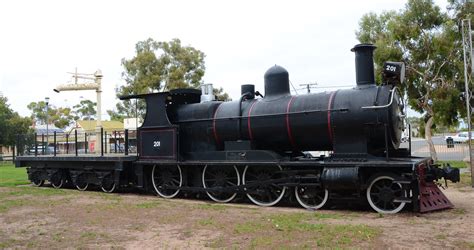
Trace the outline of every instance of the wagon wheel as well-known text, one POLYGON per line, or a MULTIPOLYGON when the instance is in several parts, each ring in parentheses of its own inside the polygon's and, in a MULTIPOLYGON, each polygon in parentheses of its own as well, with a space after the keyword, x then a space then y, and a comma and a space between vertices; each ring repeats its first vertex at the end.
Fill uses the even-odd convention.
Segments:
MULTIPOLYGON (((240 185, 240 178, 238 170, 236 166, 214 166, 206 165, 203 170, 202 176, 202 180, 204 188, 220 188, 235 187, 240 185)), ((208 191, 207 194, 211 199, 217 202, 224 203, 229 202, 235 198, 238 193, 230 191, 225 192, 219 191, 208 191)))
POLYGON ((83 191, 87 190, 89 183, 88 184, 86 178, 85 174, 79 174, 76 178, 75 182, 75 186, 78 190, 83 191))
POLYGON ((286 191, 286 187, 280 186, 275 183, 268 182, 268 181, 281 178, 281 166, 275 165, 271 166, 246 166, 243 173, 243 179, 242 181, 244 185, 250 185, 255 184, 246 189, 247 193, 247 197, 255 204, 262 206, 272 206, 278 203, 283 197, 286 191))
POLYGON ((176 165, 164 166, 154 165, 152 172, 152 183, 154 188, 158 195, 164 198, 173 198, 179 194, 179 189, 182 185, 183 180, 182 176, 182 172, 180 166, 176 165))
POLYGON ((31 182, 33 186, 39 187, 43 186, 45 181, 41 179, 40 178, 40 173, 41 172, 37 171, 33 173, 31 177, 31 182))
POLYGON ((394 202, 394 197, 401 197, 406 196, 406 191, 405 194, 400 183, 392 183, 396 176, 392 174, 379 174, 374 176, 371 181, 366 193, 368 202, 373 209, 379 213, 393 214, 397 213, 403 209, 406 204, 405 202, 394 202))
POLYGON ((57 172, 53 173, 49 181, 53 187, 57 189, 62 188, 65 182, 64 176, 62 172, 60 171, 55 171, 57 172))
POLYGON ((322 208, 326 203, 328 199, 329 194, 328 190, 320 186, 301 184, 295 187, 295 195, 298 202, 301 206, 307 209, 314 209, 314 210, 322 208))
POLYGON ((105 176, 102 181, 101 186, 102 191, 106 193, 113 193, 116 189, 116 184, 115 182, 112 174, 108 174, 110 175, 105 176))

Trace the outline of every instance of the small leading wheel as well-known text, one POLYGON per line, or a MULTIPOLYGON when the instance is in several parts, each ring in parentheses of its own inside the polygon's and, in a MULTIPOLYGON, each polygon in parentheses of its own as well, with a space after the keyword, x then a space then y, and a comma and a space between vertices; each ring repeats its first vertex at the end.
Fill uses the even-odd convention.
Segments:
POLYGON ((326 203, 328 199, 328 194, 329 194, 328 190, 323 188, 319 186, 301 184, 301 185, 295 187, 295 195, 298 202, 301 206, 307 209, 314 209, 314 210, 322 208, 326 203))
MULTIPOLYGON (((237 187, 240 183, 240 176, 238 170, 236 166, 214 166, 206 165, 203 170, 202 176, 202 180, 204 188, 220 188, 237 187)), ((208 191, 207 194, 211 199, 217 202, 224 203, 229 202, 235 198, 237 194, 236 192, 228 191, 229 192, 215 191, 208 191)))
POLYGON ((106 193, 112 193, 116 190, 116 186, 115 182, 113 178, 113 175, 108 175, 102 180, 101 187, 102 191, 106 193))
POLYGON ((393 183, 394 178, 395 180, 395 175, 391 174, 380 174, 373 177, 367 190, 367 199, 370 205, 373 209, 379 213, 392 214, 397 213, 403 209, 406 204, 405 202, 394 202, 395 197, 405 197, 407 193, 403 191, 401 184, 397 183, 393 183))
POLYGON ((244 185, 253 185, 247 188, 247 197, 255 204, 262 206, 272 206, 278 203, 283 197, 285 193, 286 187, 278 185, 277 183, 272 183, 271 180, 282 178, 281 172, 282 170, 281 166, 277 165, 273 165, 271 166, 246 166, 243 173, 243 179, 242 181, 244 185))
POLYGON ((49 181, 54 188, 58 189, 63 187, 65 181, 63 177, 63 173, 60 171, 56 171, 51 177, 49 181))
POLYGON ((76 178, 75 185, 78 190, 83 191, 87 190, 89 184, 87 182, 85 174, 79 174, 76 178))
POLYGON ((154 165, 152 172, 152 183, 154 188, 158 195, 164 198, 173 198, 179 194, 179 189, 182 185, 183 180, 182 173, 181 169, 179 165, 174 165, 164 166, 154 165))

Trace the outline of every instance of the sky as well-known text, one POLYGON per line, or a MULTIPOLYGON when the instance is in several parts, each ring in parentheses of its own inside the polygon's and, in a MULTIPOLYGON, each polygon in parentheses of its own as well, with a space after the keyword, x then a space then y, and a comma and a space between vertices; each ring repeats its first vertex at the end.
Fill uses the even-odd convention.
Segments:
MULTIPOLYGON (((402 9, 406 0, 310 1, 250 1, 246 0, 232 1, 178 1, 92 1, 88 0, 74 1, 31 1, 0 1, 0 92, 9 99, 10 107, 24 116, 30 115, 27 104, 50 97, 50 103, 56 106, 71 107, 83 99, 96 100, 94 90, 56 93, 52 90, 59 85, 71 82, 71 73, 78 67, 78 72, 93 73, 99 68, 104 76, 102 82, 103 117, 107 119, 106 110, 113 109, 118 101, 115 96, 115 87, 123 85, 121 59, 134 57, 136 43, 150 37, 157 41, 167 41, 178 37, 184 45, 188 45, 205 52, 206 72, 202 81, 224 89, 234 100, 240 97, 240 84, 256 84, 256 90, 263 91, 263 76, 266 70, 277 63, 289 71, 291 83, 298 89, 300 84, 317 83, 318 91, 329 90, 322 87, 355 85, 354 55, 350 50, 357 42, 355 35, 360 18, 366 13, 402 9)), ((446 6, 445 1, 437 0, 439 6, 446 6)), ((301 95, 305 90, 298 90, 301 95)))

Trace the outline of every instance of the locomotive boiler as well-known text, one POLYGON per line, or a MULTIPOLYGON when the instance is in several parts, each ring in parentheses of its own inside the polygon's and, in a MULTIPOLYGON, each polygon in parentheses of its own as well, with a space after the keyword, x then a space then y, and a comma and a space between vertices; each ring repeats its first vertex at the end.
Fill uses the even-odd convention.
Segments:
POLYGON ((423 212, 453 207, 449 201, 438 188, 436 182, 441 179, 459 181, 459 171, 449 167, 441 168, 428 158, 412 157, 410 147, 401 147, 401 135, 404 128, 404 106, 399 89, 404 80, 405 68, 403 63, 386 62, 383 69, 383 83, 376 84, 374 74, 373 53, 375 46, 368 44, 358 44, 352 50, 355 54, 356 84, 353 88, 313 94, 291 95, 288 70, 276 65, 267 70, 264 76, 264 95, 256 91, 254 85, 242 85, 240 99, 227 102, 215 101, 212 85, 203 85, 202 90, 190 89, 178 89, 165 92, 125 96, 120 99, 142 98, 146 100, 146 115, 142 125, 137 131, 138 151, 136 156, 85 156, 79 157, 35 156, 22 156, 17 158, 17 166, 27 166, 30 180, 38 186, 48 180, 56 188, 68 182, 83 191, 90 185, 97 185, 107 192, 113 192, 117 188, 130 185, 153 191, 163 198, 172 198, 184 193, 188 195, 204 193, 212 200, 223 203, 232 201, 237 197, 246 197, 252 202, 261 206, 272 206, 284 199, 296 202, 307 209, 320 209, 329 202, 354 200, 367 202, 378 213, 397 213, 408 205, 415 211, 423 212), (328 151, 329 155, 312 156, 314 151, 328 151))
POLYGON ((289 74, 282 66, 273 66, 264 74, 264 84, 265 94, 263 98, 255 99, 254 85, 242 85, 242 95, 239 100, 231 102, 208 102, 175 106, 168 111, 171 123, 180 124, 184 151, 198 158, 202 151, 225 150, 225 142, 248 141, 249 148, 271 150, 283 156, 286 152, 297 154, 303 151, 332 151, 340 156, 347 155, 383 155, 387 145, 389 150, 394 151, 399 148, 401 134, 404 128, 403 104, 396 87, 389 85, 379 86, 375 84, 372 56, 374 45, 358 45, 352 49, 356 54, 357 87, 351 89, 304 95, 290 95, 289 74))

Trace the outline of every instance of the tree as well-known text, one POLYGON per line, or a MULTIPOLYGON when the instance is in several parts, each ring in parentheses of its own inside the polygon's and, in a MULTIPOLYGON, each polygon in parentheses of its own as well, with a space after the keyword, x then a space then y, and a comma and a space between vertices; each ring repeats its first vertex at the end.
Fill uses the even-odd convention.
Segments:
MULTIPOLYGON (((49 105, 48 110, 48 120, 51 125, 51 122, 57 127, 60 128, 64 128, 68 126, 72 123, 74 117, 71 112, 71 108, 63 108, 61 107, 57 108, 53 105, 49 105)), ((46 124, 47 120, 46 111, 46 104, 43 100, 38 102, 31 102, 27 107, 32 112, 31 117, 37 124, 46 124)))
POLYGON ((24 135, 31 132, 29 128, 32 123, 30 118, 24 118, 19 116, 17 112, 15 112, 11 109, 7 103, 8 99, 5 97, 0 97, 0 145, 12 146, 16 144, 16 135, 24 135))
POLYGON ((94 120, 96 115, 96 107, 97 103, 89 100, 81 100, 79 104, 73 106, 73 110, 72 112, 74 115, 74 120, 94 120))
POLYGON ((379 15, 372 13, 367 14, 362 17, 359 24, 359 29, 356 33, 358 40, 363 43, 374 43, 378 48, 375 52, 374 58, 377 72, 382 70, 383 61, 403 61, 407 65, 406 80, 406 85, 400 87, 407 92, 410 106, 415 110, 425 115, 425 137, 429 145, 432 159, 437 160, 437 156, 432 139, 432 128, 437 123, 445 125, 457 124, 460 112, 463 108, 459 96, 462 84, 461 63, 460 39, 456 23, 452 19, 430 0, 409 0, 404 9, 397 12, 393 11, 383 13, 379 15))
MULTIPOLYGON (((136 55, 130 59, 123 58, 121 63, 124 68, 122 76, 125 81, 125 85, 121 86, 117 91, 117 96, 140 94, 170 90, 178 88, 198 88, 202 83, 202 78, 205 72, 204 53, 190 46, 182 46, 180 39, 174 39, 168 42, 157 42, 150 38, 136 44, 135 49, 136 55)), ((136 113, 143 114, 145 105, 141 99, 137 102, 127 100, 116 104, 116 109, 107 111, 112 120, 121 120, 127 117, 135 117, 136 113)), ((228 95, 222 89, 215 89, 215 91, 221 99, 228 99, 228 95)))

